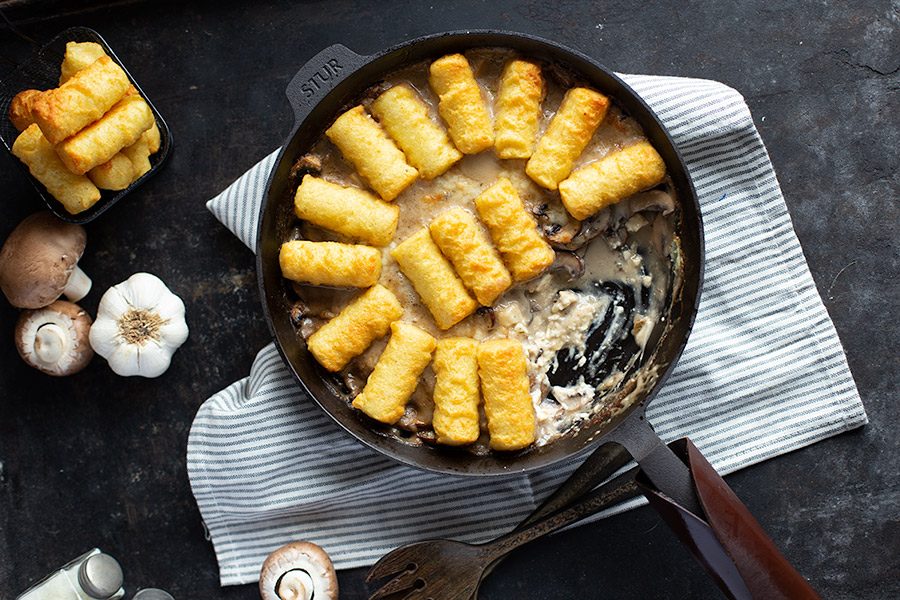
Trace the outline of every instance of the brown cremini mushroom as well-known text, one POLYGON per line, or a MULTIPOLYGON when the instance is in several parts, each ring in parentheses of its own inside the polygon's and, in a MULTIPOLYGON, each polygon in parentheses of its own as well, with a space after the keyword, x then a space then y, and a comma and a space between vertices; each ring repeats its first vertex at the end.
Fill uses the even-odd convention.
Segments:
POLYGON ((63 222, 48 212, 40 212, 29 216, 20 223, 8 237, 0 250, 0 288, 11 304, 20 308, 36 309, 49 305, 63 294, 75 303, 83 298, 91 289, 91 281, 77 265, 86 245, 86 232, 80 225, 63 222))
POLYGON ((567 277, 567 281, 572 281, 582 276, 585 271, 585 266, 584 259, 574 252, 565 250, 557 249, 555 252, 555 258, 550 267, 550 271, 560 271, 565 273, 567 277))
POLYGON ((656 211, 666 215, 672 213, 675 208, 674 198, 668 193, 661 190, 655 189, 636 194, 629 198, 631 214, 647 211, 656 211))
POLYGON ((260 572, 259 587, 262 600, 338 600, 338 584, 336 572, 328 555, 321 547, 310 542, 293 542, 273 551, 264 562, 260 572))
POLYGON ((553 223, 543 229, 545 236, 550 244, 555 248, 565 248, 567 244, 570 244, 575 237, 580 231, 582 227, 582 223, 575 220, 569 220, 563 225, 553 223))
POLYGON ((17 323, 15 331, 15 339, 17 350, 24 361, 31 366, 49 375, 58 376, 71 375, 85 368, 92 358, 94 353, 88 340, 88 336, 92 321, 89 315, 76 304, 61 299, 43 308, 23 311, 17 323))

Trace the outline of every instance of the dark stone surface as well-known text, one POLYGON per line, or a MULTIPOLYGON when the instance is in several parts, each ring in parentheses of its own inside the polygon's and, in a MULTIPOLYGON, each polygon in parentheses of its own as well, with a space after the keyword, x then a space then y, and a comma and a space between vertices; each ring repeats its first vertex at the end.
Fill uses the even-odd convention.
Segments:
MULTIPOLYGON (((10 340, 17 312, 0 302, 0 392, 0 597, 9 598, 57 565, 98 544, 122 560, 130 589, 156 584, 180 598, 257 598, 254 586, 218 589, 216 564, 189 489, 183 458, 188 429, 197 407, 212 393, 245 374, 256 351, 269 340, 257 298, 252 255, 204 209, 204 202, 278 144, 291 124, 283 87, 303 61, 328 44, 340 42, 363 53, 427 32, 466 27, 496 27, 535 33, 581 49, 620 71, 702 77, 723 81, 744 93, 770 152, 815 280, 841 337, 871 421, 867 427, 735 474, 727 479, 781 547, 826 598, 900 598, 900 499, 898 449, 898 259, 898 85, 900 16, 896 2, 798 3, 787 0, 736 4, 584 2, 355 3, 343 1, 260 3, 119 3, 109 8, 78 8, 69 3, 8 4, 8 15, 25 33, 43 41, 69 25, 87 25, 102 32, 170 123, 176 145, 170 162, 158 176, 89 227, 89 248, 82 264, 96 286, 83 305, 93 314, 102 291, 140 269, 156 273, 186 300, 192 335, 165 376, 156 380, 119 379, 98 359, 81 375, 56 381, 21 364, 10 340)), ((485 583, 482 598, 717 598, 718 593, 649 509, 643 509, 561 534, 516 553, 485 583)), ((38 205, 36 196, 9 156, 0 156, 1 237, 38 205)), ((362 569, 341 573, 344 598, 365 598, 362 569)), ((16 61, 28 48, 5 29, 0 36, 0 56, 16 61)))

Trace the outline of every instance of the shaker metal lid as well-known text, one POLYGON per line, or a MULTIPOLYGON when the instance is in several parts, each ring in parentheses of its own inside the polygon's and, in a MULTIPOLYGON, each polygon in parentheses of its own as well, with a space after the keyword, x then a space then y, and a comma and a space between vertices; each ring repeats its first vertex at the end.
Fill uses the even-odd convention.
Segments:
POLYGON ((133 600, 174 600, 173 596, 167 592, 160 589, 152 588, 147 588, 139 591, 133 596, 133 600))
POLYGON ((78 573, 78 581, 83 590, 92 598, 103 600, 110 598, 122 587, 124 579, 122 570, 118 562, 112 557, 106 554, 100 553, 89 557, 81 566, 78 573))

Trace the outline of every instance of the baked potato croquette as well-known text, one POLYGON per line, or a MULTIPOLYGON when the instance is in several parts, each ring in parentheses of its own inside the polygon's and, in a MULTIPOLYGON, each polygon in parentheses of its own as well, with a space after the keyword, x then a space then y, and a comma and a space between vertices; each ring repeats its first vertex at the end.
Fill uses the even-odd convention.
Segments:
POLYGON ((427 226, 423 228, 399 244, 391 251, 391 255, 397 262, 401 271, 410 281, 423 303, 430 311, 440 329, 447 330, 476 310, 478 304, 469 295, 464 285, 431 237, 427 226))
MULTIPOLYGON (((121 67, 107 56, 102 56, 87 67, 76 73, 60 87, 43 92, 35 98, 32 107, 32 114, 47 140, 56 145, 69 138, 98 120, 119 103, 132 85, 121 67)), ((110 155, 92 166, 109 160, 110 155)), ((90 167, 81 171, 74 171, 80 174, 87 171, 90 167)))
POLYGON ((23 131, 35 122, 32 113, 32 105, 34 101, 41 92, 37 90, 30 89, 17 93, 11 101, 9 107, 9 118, 14 127, 19 131, 23 131))
POLYGON ((559 189, 562 201, 568 212, 576 219, 583 220, 626 197, 664 182, 666 172, 666 166, 662 158, 649 142, 643 141, 611 153, 601 159, 578 170, 560 184, 559 189))
MULTIPOLYGON (((150 128, 132 145, 124 148, 107 162, 92 168, 88 175, 101 189, 120 190, 138 179, 151 169, 149 156, 158 152, 161 144, 161 136, 155 120, 150 128), (131 174, 128 183, 122 186, 126 173, 131 174)), ((106 54, 102 46, 93 42, 67 42, 66 53, 61 66, 60 86, 76 73, 91 65, 94 61, 106 54)), ((138 94, 137 90, 132 84, 126 92, 126 96, 138 94)))
POLYGON ((151 155, 159 151, 161 144, 161 135, 155 120, 150 128, 141 135, 146 141, 147 145, 151 155))
POLYGON ((461 445, 474 443, 480 436, 479 415, 480 396, 477 357, 478 342, 470 338, 446 338, 437 342, 432 366, 435 373, 433 427, 439 443, 450 445, 461 445))
POLYGON ((515 188, 507 178, 501 177, 496 183, 476 197, 475 204, 480 219, 484 222, 515 281, 522 281, 534 278, 548 268, 555 258, 555 254, 552 248, 538 231, 536 221, 526 209, 515 188))
POLYGON ((386 347, 369 376, 363 391, 352 401, 352 405, 374 419, 387 424, 393 424, 404 414, 406 403, 417 387, 421 375, 430 362, 435 346, 435 340, 431 335, 412 324, 397 321, 391 324, 391 336, 386 347))
POLYGON ((326 132, 327 137, 337 146, 343 156, 349 161, 372 188, 386 201, 392 201, 418 177, 418 171, 407 163, 405 156, 379 125, 367 114, 362 106, 356 106, 339 116, 326 132))
MULTIPOLYGON (((70 171, 77 174, 84 174, 92 168, 109 160, 122 149, 136 143, 143 133, 153 125, 154 117, 147 103, 138 95, 127 95, 100 119, 82 130, 56 147, 58 153, 63 162, 70 171)), ((80 74, 69 81, 74 81, 80 74)))
POLYGON ((301 283, 342 287, 369 287, 377 283, 381 270, 381 251, 374 247, 333 242, 315 242, 303 240, 285 242, 280 248, 279 258, 282 273, 285 278, 301 283))
POLYGON ((91 169, 88 174, 92 181, 102 189, 113 190, 119 190, 123 189, 141 177, 151 169, 150 156, 159 150, 160 144, 160 134, 155 122, 150 129, 144 132, 134 144, 123 149, 108 161, 91 169), (123 184, 127 175, 128 181, 123 184))
MULTIPOLYGON (((99 44, 92 42, 68 42, 66 48, 66 53, 61 67, 61 71, 59 83, 60 86, 70 79, 74 74, 88 67, 101 57, 107 56, 103 48, 99 44)), ((133 84, 128 87, 126 94, 136 94, 139 92, 133 84)))
POLYGON ((531 400, 525 353, 521 343, 511 339, 492 339, 479 344, 477 357, 485 412, 490 436, 490 447, 495 450, 506 451, 518 450, 527 447, 535 441, 535 411, 531 400))
POLYGON ((477 220, 468 210, 456 207, 448 210, 438 215, 429 225, 432 238, 445 256, 450 260, 466 287, 471 290, 482 305, 489 306, 512 284, 512 279, 495 248, 477 220))
POLYGON ((328 230, 336 232, 349 238, 380 247, 388 245, 391 241, 397 228, 400 210, 398 206, 385 202, 366 191, 355 187, 343 186, 308 174, 303 177, 295 195, 294 210, 296 216, 328 230))
POLYGON ((550 190, 557 189, 559 182, 566 178, 606 114, 610 102, 609 98, 600 93, 587 88, 573 88, 567 91, 557 112, 553 117, 526 166, 526 174, 536 183, 550 190))
POLYGON ((108 161, 91 169, 87 175, 98 188, 106 190, 121 190, 129 186, 135 178, 135 171, 130 159, 122 153, 118 153, 108 161))
POLYGON ((63 84, 67 81, 76 73, 86 68, 92 64, 98 59, 103 56, 108 56, 100 44, 93 42, 77 42, 71 41, 66 43, 66 51, 60 69, 59 85, 63 84))
POLYGON ((447 125, 450 136, 457 148, 465 154, 475 154, 491 147, 494 142, 494 134, 489 111, 468 61, 462 54, 453 54, 442 57, 431 64, 429 81, 430 86, 439 98, 438 110, 440 115, 447 125))
POLYGON ((463 156, 451 143, 446 131, 431 119, 426 105, 419 95, 408 85, 403 84, 393 87, 381 94, 371 105, 371 110, 382 126, 405 154, 409 163, 418 170, 423 179, 430 180, 444 173, 463 156))
POLYGON ((391 324, 403 315, 403 307, 391 291, 380 285, 375 285, 353 300, 335 317, 326 323, 310 336, 307 342, 308 349, 316 360, 327 370, 337 372, 344 368, 351 359, 363 353, 373 342, 387 333, 391 324))
POLYGON ((44 185, 48 192, 61 203, 70 214, 78 214, 94 205, 102 197, 99 190, 85 175, 76 175, 67 170, 54 150, 53 146, 46 140, 37 124, 32 124, 17 137, 12 147, 12 153, 27 166, 31 175, 44 185))
POLYGON ((496 103, 495 132, 495 152, 500 159, 525 159, 532 156, 540 122, 544 85, 540 67, 532 62, 517 59, 509 61, 505 66, 501 76, 496 103))
POLYGON ((133 169, 133 181, 139 178, 151 169, 151 164, 149 160, 150 152, 149 142, 145 136, 146 132, 143 133, 135 143, 122 149, 119 153, 124 156, 131 162, 133 169))

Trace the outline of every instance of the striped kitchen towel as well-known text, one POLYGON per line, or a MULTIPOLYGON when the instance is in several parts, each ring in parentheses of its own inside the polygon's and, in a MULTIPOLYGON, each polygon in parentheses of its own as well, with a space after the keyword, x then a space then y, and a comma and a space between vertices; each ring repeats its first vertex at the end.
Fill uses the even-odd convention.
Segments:
MULTIPOLYGON (((649 410, 650 421, 665 440, 689 435, 717 469, 725 474, 864 424, 867 419, 838 338, 807 267, 769 158, 741 95, 720 83, 696 79, 627 75, 622 77, 651 105, 669 129, 686 160, 701 201, 706 231, 706 278, 697 321, 682 359, 649 410)), ((291 540, 304 539, 323 545, 339 568, 367 565, 395 546, 430 537, 449 537, 475 542, 501 534, 521 520, 574 468, 574 464, 496 481, 459 478, 416 471, 392 462, 357 443, 339 428, 296 385, 272 344, 261 350, 247 376, 204 402, 193 423, 186 452, 191 486, 215 548, 223 586, 256 581, 262 561, 270 551, 291 540)), ((208 208, 250 248, 254 245, 258 209, 276 153, 270 154, 209 203, 208 208)), ((638 499, 617 510, 638 505, 638 499)))

